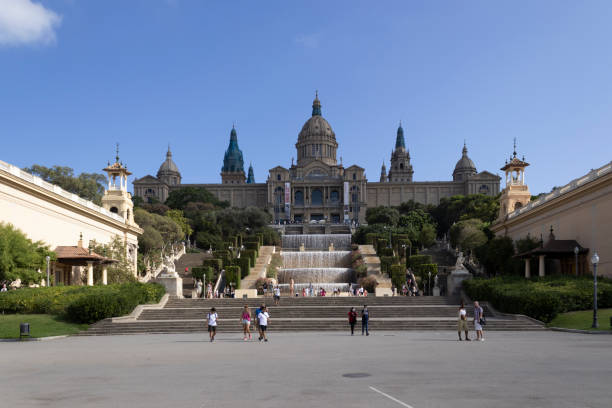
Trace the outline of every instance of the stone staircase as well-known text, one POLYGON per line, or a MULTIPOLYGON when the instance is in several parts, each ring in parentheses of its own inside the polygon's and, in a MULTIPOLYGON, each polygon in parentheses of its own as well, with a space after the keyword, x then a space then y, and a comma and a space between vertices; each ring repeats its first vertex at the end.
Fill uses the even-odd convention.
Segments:
MULTIPOLYGON (((269 305, 271 319, 269 327, 272 332, 327 331, 342 331, 348 329, 347 316, 350 307, 355 306, 359 312, 363 304, 367 304, 371 314, 370 328, 373 332, 395 330, 431 330, 456 331, 458 306, 450 297, 336 297, 288 298, 284 297, 279 306, 273 306, 272 298, 238 299, 186 299, 170 298, 162 309, 144 309, 136 320, 124 322, 114 322, 110 319, 101 320, 79 335, 101 335, 120 334, 206 332, 206 314, 211 307, 215 307, 219 315, 219 332, 241 332, 241 326, 239 320, 242 308, 246 303, 252 311, 263 302, 269 305)), ((488 322, 484 330, 545 330, 542 325, 525 317, 495 313, 487 304, 483 305, 488 322)), ((472 316, 472 308, 468 307, 468 314, 472 316)))
POLYGON ((201 266, 204 259, 209 258, 211 255, 204 252, 200 252, 196 253, 187 253, 185 254, 175 262, 175 269, 179 275, 183 280, 183 296, 191 297, 191 293, 194 286, 194 281, 191 272, 185 272, 185 268, 190 268, 196 266, 201 266))
POLYGON ((242 279, 240 289, 255 289, 255 284, 258 278, 266 278, 267 267, 275 250, 275 246, 261 246, 260 249, 258 258, 256 259, 256 263, 254 267, 250 271, 249 275, 242 279))

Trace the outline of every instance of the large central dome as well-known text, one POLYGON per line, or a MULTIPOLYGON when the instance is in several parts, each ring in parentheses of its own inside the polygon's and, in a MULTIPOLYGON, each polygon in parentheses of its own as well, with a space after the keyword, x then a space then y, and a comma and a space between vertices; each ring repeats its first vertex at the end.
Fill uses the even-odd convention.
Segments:
POLYGON ((299 134, 296 146, 299 166, 305 165, 313 161, 318 160, 330 165, 337 165, 336 154, 338 145, 336 141, 335 134, 330 125, 321 115, 321 104, 317 94, 312 106, 312 117, 307 120, 299 134))

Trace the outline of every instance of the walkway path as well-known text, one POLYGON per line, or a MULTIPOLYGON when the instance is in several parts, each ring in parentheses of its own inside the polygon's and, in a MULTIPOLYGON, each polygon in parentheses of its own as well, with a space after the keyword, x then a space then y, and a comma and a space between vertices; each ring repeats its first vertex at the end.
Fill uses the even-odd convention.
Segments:
POLYGON ((275 251, 275 246, 261 246, 260 248, 259 255, 256 261, 255 267, 251 268, 250 272, 241 282, 241 289, 255 289, 255 284, 258 278, 266 278, 267 266, 269 265, 272 256, 275 251))

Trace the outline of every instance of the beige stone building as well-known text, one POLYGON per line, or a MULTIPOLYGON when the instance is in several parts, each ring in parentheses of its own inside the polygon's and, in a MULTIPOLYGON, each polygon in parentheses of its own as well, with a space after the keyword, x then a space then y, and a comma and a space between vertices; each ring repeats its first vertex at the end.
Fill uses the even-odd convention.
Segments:
POLYGON ((331 223, 360 222, 365 221, 365 212, 368 206, 397 206, 403 202, 411 200, 428 204, 438 204, 440 199, 454 195, 479 193, 494 196, 499 193, 500 177, 486 171, 478 172, 464 144, 462 153, 452 172, 452 181, 413 181, 414 170, 410 162, 410 153, 406 146, 403 129, 400 124, 395 137, 395 147, 392 151, 388 175, 384 162, 378 182, 367 181, 365 169, 355 164, 345 167, 341 157, 338 161, 338 145, 334 131, 329 123, 322 115, 321 103, 317 95, 312 106, 312 114, 302 127, 295 144, 297 161, 291 160, 291 166, 285 167, 280 165, 269 170, 266 183, 255 183, 252 165, 245 175, 243 154, 238 145, 237 131, 233 127, 230 133, 230 143, 225 153, 221 173, 221 184, 181 184, 181 175, 169 149, 156 177, 148 175, 134 181, 134 194, 148 201, 164 201, 172 190, 187 186, 204 187, 221 200, 228 201, 232 207, 259 207, 272 213, 276 222, 311 222, 315 221, 331 223))
MULTIPOLYGON (((143 231, 133 220, 133 206, 130 194, 127 190, 127 178, 130 173, 117 159, 116 163, 104 169, 109 175, 108 186, 103 197, 103 206, 99 206, 62 189, 5 162, 0 161, 0 222, 8 223, 21 230, 33 241, 41 241, 57 252, 58 261, 53 263, 52 268, 56 283, 69 284, 93 283, 93 265, 106 265, 111 261, 88 250, 90 242, 106 244, 118 236, 122 239, 126 246, 126 255, 136 273, 138 237, 143 231)), ((103 272, 101 283, 106 283, 103 272)))
POLYGON ((590 261, 593 253, 597 252, 599 256, 598 273, 612 277, 612 187, 612 162, 590 172, 532 201, 525 179, 525 169, 529 164, 517 158, 515 153, 502 169, 506 174, 506 185, 501 195, 499 219, 490 229, 498 236, 508 236, 515 241, 529 236, 541 241, 541 247, 523 255, 526 276, 539 274, 541 276, 552 273, 592 274, 593 267, 590 261), (537 270, 531 270, 530 264, 537 264, 537 270), (576 270, 576 258, 578 258, 578 267, 576 270))

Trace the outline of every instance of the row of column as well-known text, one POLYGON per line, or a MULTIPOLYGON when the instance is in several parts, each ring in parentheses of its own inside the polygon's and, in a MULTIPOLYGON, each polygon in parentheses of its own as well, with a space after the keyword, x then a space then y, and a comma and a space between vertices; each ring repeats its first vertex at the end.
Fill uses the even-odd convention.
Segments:
MULTIPOLYGON (((545 255, 539 255, 538 275, 541 277, 545 277, 545 255)), ((527 258, 523 261, 525 261, 525 278, 529 278, 531 277, 530 264, 530 260, 531 259, 527 258)))
MULTIPOLYGON (((93 286, 94 284, 93 269, 93 262, 89 261, 87 263, 87 285, 89 286, 93 286)), ((107 266, 103 264, 102 277, 102 283, 103 285, 107 285, 107 266)))

